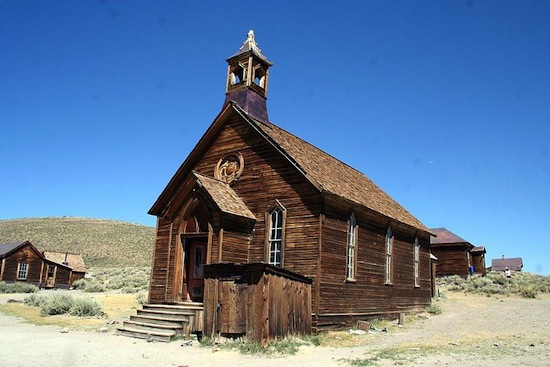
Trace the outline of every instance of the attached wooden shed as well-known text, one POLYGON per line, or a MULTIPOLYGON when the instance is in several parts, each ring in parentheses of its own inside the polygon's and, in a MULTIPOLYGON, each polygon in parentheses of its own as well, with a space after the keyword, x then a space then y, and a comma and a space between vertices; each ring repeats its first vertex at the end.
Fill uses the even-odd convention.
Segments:
POLYGON ((475 247, 469 242, 450 231, 445 228, 433 228, 430 230, 438 236, 436 237, 431 237, 431 250, 433 255, 437 257, 437 269, 436 276, 440 276, 457 275, 465 277, 470 274, 470 266, 474 266, 474 274, 480 274, 484 276, 486 274, 485 257, 486 249, 482 246, 475 247))
POLYGON ((44 287, 49 288, 70 288, 74 281, 84 278, 86 271, 86 267, 83 259, 81 255, 66 252, 64 253, 48 251, 43 252, 45 263, 43 278, 45 281, 44 287))
POLYGON ((264 263, 230 264, 221 263, 204 266, 205 284, 205 298, 213 301, 205 303, 205 312, 204 335, 210 337, 219 335, 232 337, 236 335, 264 343, 275 337, 283 337, 291 335, 302 335, 311 333, 312 326, 311 309, 311 286, 312 280, 287 270, 264 263))

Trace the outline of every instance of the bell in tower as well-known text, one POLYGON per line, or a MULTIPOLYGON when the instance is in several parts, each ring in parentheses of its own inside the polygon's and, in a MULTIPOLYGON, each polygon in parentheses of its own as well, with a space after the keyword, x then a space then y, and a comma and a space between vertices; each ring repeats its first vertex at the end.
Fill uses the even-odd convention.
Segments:
POLYGON ((240 107, 251 117, 264 122, 268 121, 266 102, 267 94, 269 67, 272 65, 262 53, 255 40, 254 32, 250 29, 246 40, 241 47, 234 55, 227 59, 228 67, 225 104, 231 101, 235 102, 240 107))

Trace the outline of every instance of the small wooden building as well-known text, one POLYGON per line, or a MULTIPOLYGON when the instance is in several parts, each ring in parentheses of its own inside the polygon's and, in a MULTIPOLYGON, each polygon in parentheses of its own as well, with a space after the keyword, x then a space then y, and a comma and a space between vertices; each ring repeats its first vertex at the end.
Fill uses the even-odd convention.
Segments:
POLYGON ((499 259, 492 259, 492 263, 491 268, 492 271, 502 272, 508 269, 512 271, 522 271, 523 265, 522 258, 506 258, 503 256, 499 259))
POLYGON ((21 281, 45 288, 69 288, 75 280, 84 278, 86 269, 82 256, 77 254, 59 253, 47 251, 41 252, 33 245, 28 241, 9 243, 0 245, 0 258, 1 262, 0 273, 0 281, 11 282, 21 281))
POLYGON ((32 244, 28 241, 23 241, 4 244, 0 244, 0 258, 1 262, 0 271, 0 280, 7 283, 20 282, 24 282, 38 286, 41 286, 43 280, 42 275, 44 265, 43 256, 39 250, 32 244))
POLYGON ((43 276, 44 282, 44 287, 49 288, 70 288, 74 281, 84 278, 86 271, 86 267, 81 255, 66 252, 66 253, 53 252, 49 251, 44 251, 43 254, 45 263, 43 276))
MULTIPOLYGON (((270 63, 258 47, 252 31, 237 53, 229 57, 225 101, 220 112, 148 212, 157 217, 157 233, 154 249, 149 296, 149 303, 204 302, 206 326, 210 321, 221 327, 217 315, 222 291, 205 292, 208 282, 224 283, 225 279, 246 278, 241 267, 226 264, 268 264, 256 280, 275 284, 275 277, 287 276, 293 281, 311 279, 311 299, 305 312, 311 311, 311 323, 300 323, 305 328, 338 328, 351 325, 362 319, 423 309, 430 304, 432 294, 430 248, 431 231, 363 174, 269 121, 266 104, 270 63), (208 264, 224 264, 224 276, 213 277, 208 264), (275 268, 281 269, 277 275, 271 271, 275 268)), ((275 303, 263 314, 263 323, 275 321, 266 314, 291 299, 297 299, 296 295, 264 294, 275 303)), ((225 314, 227 324, 242 326, 222 330, 246 335, 252 331, 230 317, 242 318, 242 312, 234 314, 229 311, 225 314)), ((251 297, 235 295, 231 300, 245 310, 251 297)), ((284 291, 304 292, 303 282, 284 291)), ((256 294, 256 283, 252 282, 247 291, 256 294)), ((286 327, 274 325, 277 331, 286 327)))
POLYGON ((470 274, 470 266, 474 266, 474 274, 486 275, 485 258, 485 247, 476 247, 467 241, 445 228, 432 228, 431 230, 437 237, 431 237, 431 249, 432 253, 437 259, 437 267, 436 276, 440 276, 457 275, 465 277, 470 274))

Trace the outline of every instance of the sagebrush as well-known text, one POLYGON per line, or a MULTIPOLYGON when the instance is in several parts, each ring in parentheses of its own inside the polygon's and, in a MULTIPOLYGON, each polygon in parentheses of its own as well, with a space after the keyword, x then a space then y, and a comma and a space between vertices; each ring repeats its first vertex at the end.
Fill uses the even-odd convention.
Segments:
POLYGON ((486 276, 474 275, 469 280, 456 275, 438 278, 437 281, 438 286, 443 287, 450 291, 462 291, 468 293, 484 294, 488 296, 495 295, 515 295, 527 298, 535 298, 540 293, 550 293, 550 276, 546 276, 524 272, 514 272, 510 278, 506 277, 502 272, 488 272, 486 276))

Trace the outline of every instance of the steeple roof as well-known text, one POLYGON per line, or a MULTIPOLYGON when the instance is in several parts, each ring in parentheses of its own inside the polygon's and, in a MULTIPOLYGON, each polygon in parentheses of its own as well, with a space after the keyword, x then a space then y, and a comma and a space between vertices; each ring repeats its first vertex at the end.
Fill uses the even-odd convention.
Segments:
POLYGON ((261 50, 255 40, 255 35, 253 30, 249 30, 247 37, 240 49, 233 55, 227 59, 227 61, 244 54, 250 52, 265 62, 270 66, 273 64, 269 61, 268 61, 267 57, 263 55, 261 50))

